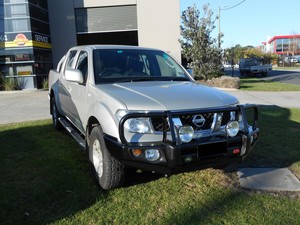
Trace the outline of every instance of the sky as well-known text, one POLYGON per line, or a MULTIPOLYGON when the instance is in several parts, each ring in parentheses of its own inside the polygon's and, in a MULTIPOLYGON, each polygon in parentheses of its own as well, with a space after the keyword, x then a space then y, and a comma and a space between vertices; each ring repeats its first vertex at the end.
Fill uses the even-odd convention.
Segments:
MULTIPOLYGON (((181 12, 185 10, 190 6, 195 5, 200 11, 200 18, 202 14, 202 6, 207 3, 209 4, 209 8, 214 12, 214 16, 218 16, 218 9, 220 6, 220 31, 224 34, 222 48, 231 48, 238 44, 242 46, 258 46, 275 36, 293 34, 300 34, 300 0, 287 0, 283 1, 279 0, 219 0, 180 0, 180 8, 181 12)), ((215 24, 216 28, 212 36, 217 37, 218 29, 218 20, 215 24)))

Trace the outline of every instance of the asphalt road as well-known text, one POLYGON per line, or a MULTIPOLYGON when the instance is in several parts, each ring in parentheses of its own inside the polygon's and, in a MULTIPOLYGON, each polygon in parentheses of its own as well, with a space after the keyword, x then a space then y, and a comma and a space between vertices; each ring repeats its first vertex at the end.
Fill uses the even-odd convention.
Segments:
POLYGON ((264 78, 260 78, 264 80, 269 80, 271 81, 285 83, 297 85, 300 85, 300 70, 290 71, 274 70, 270 72, 269 72, 268 76, 264 78))

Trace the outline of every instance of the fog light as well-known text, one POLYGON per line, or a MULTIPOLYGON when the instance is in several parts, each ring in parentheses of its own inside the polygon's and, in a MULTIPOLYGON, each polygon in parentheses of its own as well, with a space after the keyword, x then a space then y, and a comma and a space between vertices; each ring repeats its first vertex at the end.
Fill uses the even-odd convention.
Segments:
POLYGON ((233 137, 237 135, 239 131, 239 123, 236 121, 229 121, 226 126, 226 131, 228 136, 233 137))
POLYGON ((180 126, 179 132, 179 136, 182 142, 186 143, 190 142, 193 138, 194 134, 194 131, 193 127, 189 126, 182 126, 181 128, 180 126))
POLYGON ((156 161, 158 158, 159 160, 160 154, 159 150, 155 149, 148 149, 146 150, 145 151, 145 158, 150 161, 156 161))

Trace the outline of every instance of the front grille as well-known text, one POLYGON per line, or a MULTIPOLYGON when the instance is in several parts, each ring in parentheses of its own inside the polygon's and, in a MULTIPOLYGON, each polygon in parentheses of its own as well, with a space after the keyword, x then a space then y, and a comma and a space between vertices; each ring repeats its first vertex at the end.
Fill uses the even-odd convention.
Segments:
MULTIPOLYGON (((217 113, 209 112, 208 113, 204 113, 198 114, 199 113, 191 114, 184 114, 179 116, 180 119, 182 124, 192 126, 195 131, 200 131, 209 130, 213 129, 213 125, 216 120, 217 113), (193 121, 194 117, 198 115, 200 117, 201 114, 205 120, 204 124, 200 124, 196 125, 193 121)), ((154 117, 156 118, 151 118, 152 124, 155 132, 163 132, 164 130, 164 123, 166 131, 170 131, 169 124, 166 117, 154 117)), ((226 125, 231 118, 231 112, 227 111, 222 113, 222 119, 221 126, 226 125)))
POLYGON ((200 115, 200 114, 190 115, 184 115, 179 117, 183 125, 188 125, 192 126, 195 131, 202 130, 206 130, 211 129, 213 122, 214 117, 214 113, 203 113, 205 114, 201 114, 204 118, 205 119, 205 123, 202 125, 201 123, 201 126, 198 126, 193 123, 193 119, 196 115, 200 115))
POLYGON ((162 117, 157 117, 159 118, 151 118, 152 123, 153 127, 156 132, 163 132, 164 130, 164 123, 166 123, 166 131, 170 131, 169 125, 166 118, 162 117))

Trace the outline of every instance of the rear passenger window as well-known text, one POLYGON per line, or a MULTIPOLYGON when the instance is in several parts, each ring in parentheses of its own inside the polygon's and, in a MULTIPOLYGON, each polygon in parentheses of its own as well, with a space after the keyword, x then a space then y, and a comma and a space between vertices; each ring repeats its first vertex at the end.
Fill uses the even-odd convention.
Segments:
POLYGON ((88 73, 88 56, 87 52, 83 51, 81 51, 79 55, 77 65, 76 64, 76 69, 78 69, 82 72, 84 79, 84 83, 86 83, 86 81, 88 73))
POLYGON ((77 52, 76 50, 72 50, 74 51, 70 51, 70 52, 67 59, 65 69, 72 69, 72 65, 74 61, 75 57, 75 56, 77 52))

